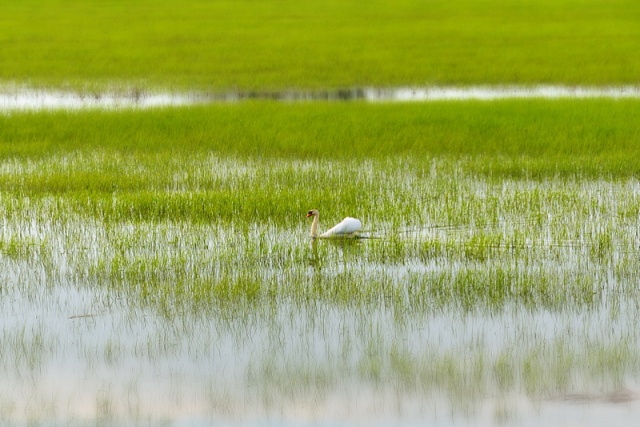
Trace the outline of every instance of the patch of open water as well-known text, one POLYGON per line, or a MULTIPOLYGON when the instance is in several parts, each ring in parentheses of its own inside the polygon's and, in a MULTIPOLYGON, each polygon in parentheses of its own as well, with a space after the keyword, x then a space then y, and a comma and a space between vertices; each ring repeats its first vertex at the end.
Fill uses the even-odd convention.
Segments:
MULTIPOLYGON (((596 340, 613 329, 609 313, 570 316, 545 313, 524 314, 510 308, 501 314, 464 316, 447 313, 419 319, 399 327, 386 310, 372 310, 364 322, 361 313, 329 307, 307 310, 283 303, 273 314, 276 320, 258 319, 247 323, 235 322, 231 327, 214 319, 196 316, 183 320, 163 318, 155 313, 128 309, 125 301, 112 301, 108 312, 94 310, 110 298, 107 292, 69 283, 47 288, 46 280, 33 276, 39 290, 36 297, 17 293, 1 300, 4 348, 13 350, 0 359, 3 373, 0 385, 0 420, 11 425, 83 425, 91 423, 126 426, 165 422, 175 425, 292 425, 338 425, 342 426, 387 425, 483 426, 506 425, 565 425, 598 426, 615 419, 615 425, 635 425, 639 411, 638 386, 630 377, 625 389, 538 399, 514 392, 488 396, 466 410, 451 408, 451 397, 438 392, 404 387, 387 380, 382 384, 353 381, 348 370, 340 372, 344 352, 357 356, 368 350, 357 345, 362 328, 374 328, 389 349, 397 337, 412 355, 432 346, 439 352, 461 355, 462 360, 477 358, 473 348, 486 339, 485 357, 520 346, 528 346, 533 341, 551 344, 559 334, 572 341, 586 330, 596 340), (302 370, 305 359, 311 361, 307 378, 302 370), (286 378, 302 374, 304 378, 286 378), (326 371, 337 367, 338 373, 326 371)), ((631 307, 621 309, 621 317, 635 317, 638 311, 631 307)), ((581 345, 579 339, 569 347, 581 345)))
POLYGON ((75 92, 62 90, 4 86, 0 86, 0 112, 65 109, 69 110, 88 109, 119 109, 128 108, 145 109, 150 108, 237 102, 249 100, 302 101, 354 101, 377 102, 428 102, 448 100, 478 100, 487 101, 505 99, 585 99, 589 98, 632 99, 640 99, 640 86, 599 87, 550 85, 524 86, 507 86, 431 87, 412 87, 378 88, 370 87, 314 91, 299 90, 218 92, 157 92, 136 90, 75 92))

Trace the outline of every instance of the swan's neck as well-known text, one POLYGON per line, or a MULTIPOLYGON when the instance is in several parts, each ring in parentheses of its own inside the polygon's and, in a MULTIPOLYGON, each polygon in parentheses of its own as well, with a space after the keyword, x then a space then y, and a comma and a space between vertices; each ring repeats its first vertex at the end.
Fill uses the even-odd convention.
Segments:
POLYGON ((316 238, 317 236, 317 230, 319 222, 319 215, 314 215, 313 221, 311 227, 311 237, 316 238))

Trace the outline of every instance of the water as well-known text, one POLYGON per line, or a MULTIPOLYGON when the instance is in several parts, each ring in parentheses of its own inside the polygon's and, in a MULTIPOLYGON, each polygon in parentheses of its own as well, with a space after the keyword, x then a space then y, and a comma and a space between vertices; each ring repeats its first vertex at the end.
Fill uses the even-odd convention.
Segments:
MULTIPOLYGON (((242 188, 284 181, 283 169, 294 171, 292 182, 305 182, 305 173, 318 169, 339 177, 348 172, 362 180, 363 194, 375 194, 377 209, 362 221, 379 238, 350 243, 323 241, 310 245, 303 209, 295 223, 169 220, 124 220, 82 211, 82 201, 60 195, 15 199, 4 194, 0 199, 0 348, 0 420, 5 424, 84 424, 136 425, 166 422, 177 425, 418 425, 564 425, 567 421, 589 426, 614 418, 621 425, 634 425, 639 414, 640 340, 637 283, 638 230, 636 181, 566 180, 537 182, 505 179, 498 182, 464 174, 464 166, 433 160, 441 173, 416 179, 412 171, 389 162, 386 166, 302 162, 294 168, 284 162, 240 161, 214 158, 197 163, 192 185, 226 177, 242 188), (389 217, 399 197, 432 202, 410 210, 421 225, 398 230, 389 217), (451 212, 466 210, 463 223, 442 227, 448 206, 437 195, 448 176, 456 176, 458 197, 448 201, 451 212), (520 202, 536 195, 542 215, 532 221, 520 202), (563 213, 579 205, 571 219, 563 213)), ((31 162, 14 159, 0 164, 0 173, 22 179, 41 172, 90 168, 100 157, 76 154, 31 162)), ((123 159, 122 171, 137 164, 123 159)), ((332 226, 327 212, 320 227, 332 226)))
MULTIPOLYGON (((637 308, 625 308, 615 320, 606 309, 590 313, 522 313, 518 306, 497 314, 484 313, 462 316, 452 311, 415 317, 398 326, 393 314, 383 309, 356 311, 319 304, 306 309, 285 304, 278 307, 270 319, 255 317, 225 321, 206 315, 188 314, 182 318, 165 318, 152 311, 133 309, 91 285, 67 283, 48 288, 46 281, 29 284, 39 290, 23 296, 12 291, 2 299, 3 347, 0 419, 5 423, 50 425, 53 420, 65 425, 103 422, 112 425, 134 425, 169 421, 173 424, 204 425, 214 422, 230 425, 309 425, 387 425, 391 424, 418 425, 426 421, 434 425, 499 425, 506 421, 520 425, 562 425, 569 420, 586 426, 597 425, 610 416, 620 425, 633 425, 640 410, 637 381, 630 377, 623 386, 566 395, 559 391, 543 397, 529 397, 525 390, 493 391, 491 361, 502 352, 518 358, 548 346, 572 353, 574 366, 545 365, 547 369, 584 368, 580 356, 589 343, 617 346, 626 324, 638 315, 637 308), (371 339, 387 351, 397 345, 406 357, 419 356, 444 370, 448 361, 461 364, 460 379, 442 376, 442 383, 407 379, 383 366, 381 379, 363 379, 356 373, 366 358, 371 339), (629 389, 628 398, 615 400, 617 392, 629 389), (487 377, 477 383, 471 378, 486 371, 487 377)), ((428 365, 418 375, 436 376, 428 365)), ((545 371, 540 380, 553 380, 545 371)))
POLYGON ((80 92, 5 86, 0 88, 0 111, 5 112, 26 110, 83 109, 111 109, 134 108, 138 109, 218 103, 228 103, 257 99, 289 102, 302 101, 354 101, 377 102, 429 102, 445 100, 478 100, 487 101, 503 99, 583 99, 587 98, 636 99, 640 98, 640 86, 598 87, 540 85, 538 86, 496 86, 440 87, 357 88, 323 91, 274 91, 270 92, 252 91, 218 93, 196 92, 162 92, 142 91, 137 89, 99 92, 80 92))

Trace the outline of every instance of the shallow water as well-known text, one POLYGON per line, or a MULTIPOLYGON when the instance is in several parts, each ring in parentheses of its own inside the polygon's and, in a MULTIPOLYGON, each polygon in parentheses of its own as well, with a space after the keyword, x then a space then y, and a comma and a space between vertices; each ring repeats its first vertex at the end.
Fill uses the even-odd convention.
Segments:
MULTIPOLYGON (((69 283, 47 290, 47 283, 30 282, 44 291, 23 299, 13 292, 2 300, 3 381, 0 386, 1 418, 5 423, 50 425, 53 420, 65 425, 103 422, 113 425, 134 425, 167 421, 175 424, 206 425, 213 421, 229 425, 264 425, 269 423, 291 425, 375 425, 432 423, 436 425, 501 425, 505 420, 523 425, 564 425, 568 421, 588 426, 600 425, 607 417, 614 417, 619 425, 634 425, 640 412, 637 380, 630 376, 623 385, 603 384, 594 389, 589 378, 571 380, 570 390, 583 390, 566 395, 561 391, 533 398, 523 389, 496 390, 473 382, 472 377, 486 370, 491 383, 493 359, 502 352, 517 359, 548 345, 571 354, 579 370, 585 369, 579 358, 588 344, 616 346, 637 313, 637 308, 623 308, 613 321, 607 309, 588 314, 522 313, 518 306, 499 314, 478 314, 463 316, 450 312, 413 318, 399 326, 394 320, 394 315, 384 310, 361 312, 320 305, 307 310, 287 305, 278 308, 272 318, 223 321, 206 315, 190 315, 182 319, 168 319, 150 311, 129 309, 125 301, 111 300, 105 293, 69 283), (372 345, 388 350, 397 345, 406 357, 424 357, 427 364, 463 363, 459 379, 442 377, 440 384, 391 373, 383 366, 381 378, 362 379, 356 372, 372 345), (614 398, 623 389, 631 390, 623 400, 614 398), (474 387, 486 390, 475 397, 474 387)), ((426 365, 418 375, 435 375, 426 365)), ((554 381, 543 372, 541 380, 554 381)))
POLYGON ((640 87, 634 86, 606 87, 592 87, 541 85, 539 86, 496 86, 440 87, 356 88, 325 91, 280 91, 270 92, 252 91, 219 93, 195 92, 158 92, 135 90, 127 90, 96 92, 80 92, 4 86, 0 88, 0 111, 5 112, 26 110, 83 109, 113 109, 132 108, 141 109, 176 106, 234 102, 256 99, 284 101, 355 101, 378 102, 429 102, 445 100, 480 100, 487 101, 503 99, 574 99, 599 98, 620 99, 625 98, 636 99, 640 98, 640 87))
MULTIPOLYGON (((301 162, 293 167, 285 161, 239 161, 211 157, 191 164, 190 190, 218 178, 245 189, 282 179, 285 170, 294 182, 306 182, 305 175, 321 169, 328 179, 348 172, 358 178, 365 194, 376 194, 376 210, 361 218, 374 239, 353 242, 309 241, 302 211, 292 221, 200 222, 177 218, 137 219, 81 209, 83 201, 62 195, 22 197, 0 193, 0 373, 0 419, 3 424, 136 425, 165 422, 177 425, 390 425, 443 425, 599 425, 611 416, 621 425, 634 425, 639 414, 640 343, 638 282, 640 249, 639 186, 637 180, 492 180, 465 174, 464 165, 433 159, 440 173, 418 177, 403 163, 383 165, 301 162), (391 208, 410 200, 417 205, 408 207, 416 226, 398 228, 407 218, 391 208), (436 197, 453 174, 458 178, 450 199, 436 197)), ((42 173, 100 168, 106 154, 54 156, 37 162, 15 159, 0 164, 0 172, 18 180, 42 173)), ((120 170, 130 172, 141 165, 122 157, 120 170)), ((122 195, 114 191, 109 202, 117 206, 122 195)), ((167 164, 168 176, 185 166, 167 164)), ((326 212, 320 226, 327 226, 332 214, 326 212)))

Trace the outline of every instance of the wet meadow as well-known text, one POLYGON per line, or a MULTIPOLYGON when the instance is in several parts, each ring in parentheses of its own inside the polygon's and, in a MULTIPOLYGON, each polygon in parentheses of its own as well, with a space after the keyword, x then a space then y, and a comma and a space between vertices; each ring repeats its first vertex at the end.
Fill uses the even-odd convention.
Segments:
POLYGON ((0 418, 9 423, 83 423, 205 422, 348 423, 481 420, 491 423, 545 415, 545 408, 569 399, 605 401, 618 397, 632 405, 640 372, 638 320, 640 189, 637 138, 640 126, 633 118, 639 101, 588 100, 566 101, 511 100, 487 102, 438 102, 425 104, 301 103, 252 102, 235 105, 120 111, 12 113, 1 117, 0 212, 2 335, 0 418), (311 207, 321 210, 321 230, 349 215, 362 219, 365 239, 312 241, 304 215, 311 207))
POLYGON ((399 0, 150 1, 0 0, 0 424, 12 426, 163 425, 458 425, 635 425, 640 411, 640 263, 640 133, 638 83, 640 68, 640 3, 634 0, 399 0), (318 208, 322 232, 349 215, 363 221, 362 239, 312 241, 305 213, 318 208), (460 92, 459 100, 425 99, 421 102, 367 102, 367 93, 423 93, 460 92), (507 99, 473 100, 467 93, 488 89, 507 99))

